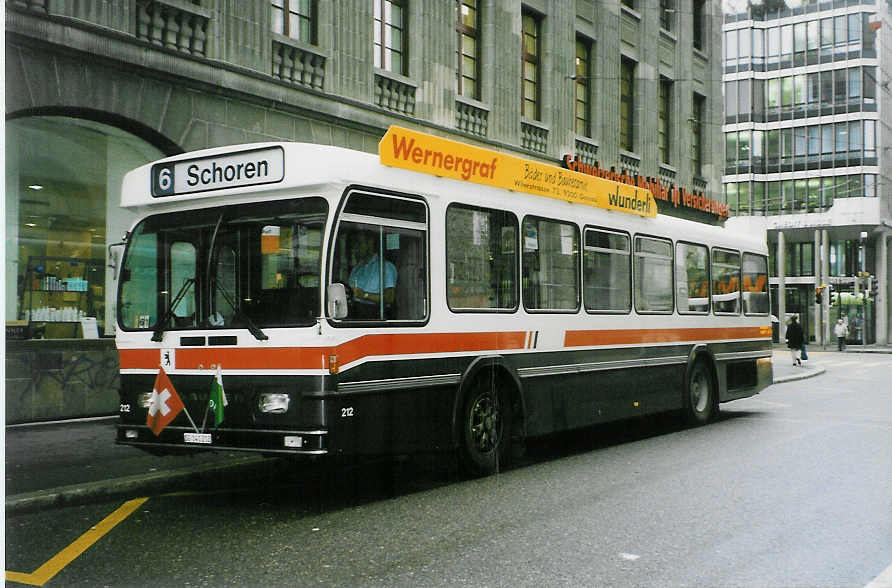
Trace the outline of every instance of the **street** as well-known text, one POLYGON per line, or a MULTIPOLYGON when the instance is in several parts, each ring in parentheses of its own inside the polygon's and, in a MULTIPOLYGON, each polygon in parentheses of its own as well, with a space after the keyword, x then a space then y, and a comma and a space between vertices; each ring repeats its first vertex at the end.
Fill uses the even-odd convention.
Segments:
MULTIPOLYGON (((718 422, 699 428, 683 428, 675 416, 661 416, 530 442, 525 458, 499 475, 467 481, 432 457, 331 468, 280 463, 265 475, 250 480, 227 475, 202 488, 144 496, 145 502, 121 500, 6 515, 6 585, 19 585, 11 579, 68 586, 366 585, 381 586, 865 586, 892 563, 892 355, 843 354, 809 349, 810 362, 827 370, 819 377, 773 385, 759 396, 723 405, 718 422), (94 526, 101 527, 74 558, 56 556, 94 526), (108 528, 96 524, 129 503, 108 528)), ((777 351, 774 362, 788 362, 788 354, 777 351)))

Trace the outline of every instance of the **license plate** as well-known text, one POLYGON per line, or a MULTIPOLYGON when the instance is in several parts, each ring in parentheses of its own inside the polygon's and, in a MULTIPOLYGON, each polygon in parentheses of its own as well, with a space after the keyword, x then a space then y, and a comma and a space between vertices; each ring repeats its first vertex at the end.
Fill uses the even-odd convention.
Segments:
POLYGON ((186 443, 205 444, 212 444, 212 437, 210 433, 190 433, 186 432, 188 433, 184 433, 184 440, 186 443))

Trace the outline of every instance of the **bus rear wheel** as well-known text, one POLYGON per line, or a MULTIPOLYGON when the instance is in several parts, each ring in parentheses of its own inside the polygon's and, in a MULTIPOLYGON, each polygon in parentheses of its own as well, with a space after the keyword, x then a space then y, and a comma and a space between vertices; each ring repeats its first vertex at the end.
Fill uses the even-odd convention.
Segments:
POLYGON ((462 413, 461 454, 463 467, 469 474, 482 476, 496 473, 506 463, 510 453, 511 411, 507 393, 497 378, 491 376, 478 378, 465 395, 462 413))
POLYGON ((712 420, 715 415, 717 404, 715 383, 707 363, 701 360, 694 363, 689 374, 685 396, 685 417, 687 422, 692 425, 703 425, 712 420))

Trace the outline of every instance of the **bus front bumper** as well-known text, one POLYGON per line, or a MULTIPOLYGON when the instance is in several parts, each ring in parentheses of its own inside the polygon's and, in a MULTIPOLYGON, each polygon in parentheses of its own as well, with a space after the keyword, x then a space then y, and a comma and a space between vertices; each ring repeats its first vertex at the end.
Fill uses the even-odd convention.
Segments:
POLYGON ((116 444, 136 446, 148 450, 156 449, 160 453, 178 453, 213 450, 218 451, 235 451, 258 452, 269 454, 298 455, 328 455, 326 439, 328 431, 324 430, 280 430, 221 428, 202 432, 198 432, 189 427, 175 426, 166 426, 157 437, 146 425, 124 424, 117 424, 116 444))

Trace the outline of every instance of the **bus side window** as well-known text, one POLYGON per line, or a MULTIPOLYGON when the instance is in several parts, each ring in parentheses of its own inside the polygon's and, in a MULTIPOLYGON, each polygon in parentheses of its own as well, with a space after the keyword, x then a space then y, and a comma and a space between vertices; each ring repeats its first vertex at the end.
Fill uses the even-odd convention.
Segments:
POLYGON ((720 314, 739 314, 740 308, 740 272, 741 266, 740 253, 721 249, 712 249, 712 300, 714 312, 720 314))
POLYGON ((630 240, 628 235, 602 230, 586 229, 583 260, 584 301, 586 310, 594 312, 621 312, 626 313, 631 310, 631 293, 630 240))
POLYGON ((417 200, 355 192, 350 194, 339 222, 332 262, 330 282, 344 284, 348 297, 348 311, 344 321, 420 321, 426 317, 429 309, 428 294, 427 210, 425 204, 417 200))
POLYGON ((768 287, 767 259, 761 255, 744 253, 742 266, 743 280, 742 284, 743 292, 743 312, 747 315, 767 315, 770 310, 768 287))
POLYGON ((672 246, 669 240, 635 236, 635 307, 637 312, 644 313, 671 313, 673 309, 672 256, 672 246))
POLYGON ((577 311, 579 307, 579 231, 574 224, 527 216, 523 221, 523 301, 527 310, 577 311))
POLYGON ((678 312, 684 314, 698 313, 704 314, 709 312, 709 274, 708 251, 707 246, 679 242, 676 246, 676 296, 678 312))
POLYGON ((447 211, 446 220, 446 289, 448 306, 454 311, 471 310, 514 310, 517 306, 517 220, 513 214, 499 210, 483 209, 461 205, 451 205, 447 211))

